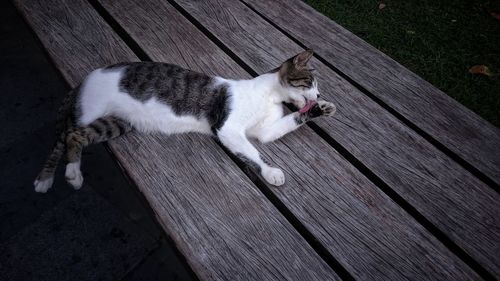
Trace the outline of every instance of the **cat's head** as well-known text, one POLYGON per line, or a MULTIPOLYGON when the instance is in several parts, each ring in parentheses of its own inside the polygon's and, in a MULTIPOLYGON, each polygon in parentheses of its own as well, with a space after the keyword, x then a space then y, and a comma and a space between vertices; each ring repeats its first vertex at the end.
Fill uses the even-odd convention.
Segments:
POLYGON ((284 62, 277 70, 279 75, 280 83, 283 89, 282 93, 285 95, 284 100, 286 102, 292 103, 300 109, 304 107, 308 102, 315 101, 319 98, 318 84, 313 74, 313 70, 308 67, 308 62, 313 55, 313 51, 309 49, 298 54, 284 62))

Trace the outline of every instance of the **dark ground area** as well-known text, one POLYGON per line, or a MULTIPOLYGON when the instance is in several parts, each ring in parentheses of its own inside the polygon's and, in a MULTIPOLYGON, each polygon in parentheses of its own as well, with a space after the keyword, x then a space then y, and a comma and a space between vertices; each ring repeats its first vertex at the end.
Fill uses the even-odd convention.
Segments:
POLYGON ((394 59, 443 91, 496 126, 500 128, 500 0, 457 0, 453 1, 437 0, 408 0, 404 1, 394 0, 304 0, 308 4, 394 59), (489 76, 468 73, 473 65, 484 65, 489 68, 493 75, 489 76), (379 4, 385 5, 381 10, 379 4))
POLYGON ((191 273, 179 259, 156 223, 147 206, 134 187, 129 184, 103 145, 96 145, 86 150, 83 157, 84 185, 80 191, 75 191, 63 181, 63 166, 59 168, 54 187, 46 194, 39 194, 34 192, 32 183, 50 150, 54 140, 55 112, 68 88, 45 55, 40 45, 11 3, 0 1, 0 90, 0 174, 0 253, 0 280, 193 280, 191 273))

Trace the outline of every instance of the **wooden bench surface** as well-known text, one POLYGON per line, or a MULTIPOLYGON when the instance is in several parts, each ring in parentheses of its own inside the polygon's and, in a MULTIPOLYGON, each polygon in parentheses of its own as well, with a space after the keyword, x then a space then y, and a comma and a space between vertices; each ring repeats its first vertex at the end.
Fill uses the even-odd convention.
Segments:
POLYGON ((253 171, 236 162, 212 139, 194 134, 175 136, 129 134, 108 143, 118 161, 146 198, 163 227, 201 280, 332 280, 348 279, 371 280, 414 280, 427 279, 450 280, 491 279, 500 278, 500 198, 495 186, 499 151, 492 145, 500 139, 498 130, 463 108, 417 76, 299 1, 196 1, 124 0, 68 1, 16 0, 16 5, 37 34, 55 64, 71 86, 76 86, 88 72, 97 67, 122 61, 153 60, 173 63, 195 70, 231 78, 247 78, 275 67, 284 60, 303 49, 297 42, 316 48, 321 57, 313 63, 319 77, 322 95, 339 106, 335 118, 322 120, 301 129, 274 143, 257 146, 267 160, 282 168, 287 176, 284 187, 269 186, 253 171), (459 142, 462 128, 452 125, 441 131, 442 125, 457 116, 468 121, 460 123, 476 133, 474 140, 459 142), (363 66, 370 61, 394 68, 402 77, 363 66), (318 23, 313 33, 299 28, 300 19, 318 23), (419 116, 421 102, 430 99, 437 101, 426 107, 427 116, 419 116), (352 83, 359 84, 390 107, 383 106, 352 83), (418 91, 418 98, 404 99, 395 95, 410 95, 418 91), (425 85, 411 91, 413 80, 425 85), (470 155, 474 151, 482 157, 480 161, 470 155), (471 142, 480 143, 482 147, 470 147, 471 142), (448 150, 460 155, 459 162, 448 150), (437 122, 428 118, 430 113, 437 117, 437 122), (336 67, 348 76, 337 74, 336 67), (414 130, 414 123, 423 130, 414 130), (341 50, 332 55, 330 50, 341 50), (380 83, 385 85, 368 87, 380 83))
POLYGON ((500 182, 500 130, 484 120, 421 78, 342 27, 316 11, 300 0, 279 0, 275 1, 259 0, 242 0, 289 34, 303 45, 315 49, 319 57, 343 73, 417 127, 425 132, 425 135, 437 141, 458 156, 468 162, 479 171, 495 182, 497 187, 500 182))
MULTIPOLYGON (((333 100, 338 106, 338 112, 334 119, 319 119, 317 122, 335 141, 339 143, 435 225, 447 234, 472 255, 493 266, 500 263, 499 248, 493 248, 487 243, 478 243, 478 240, 486 240, 493 237, 500 242, 500 234, 494 226, 500 224, 500 196, 493 190, 414 132, 319 61, 312 61, 319 77, 320 90, 327 100, 333 100), (448 213, 450 209, 457 213, 452 216, 448 213)), ((228 0, 211 0, 199 1, 195 6, 188 0, 178 0, 180 5, 225 44, 248 65, 257 72, 261 73, 273 68, 293 54, 299 52, 303 49, 247 8, 241 2, 228 0)))

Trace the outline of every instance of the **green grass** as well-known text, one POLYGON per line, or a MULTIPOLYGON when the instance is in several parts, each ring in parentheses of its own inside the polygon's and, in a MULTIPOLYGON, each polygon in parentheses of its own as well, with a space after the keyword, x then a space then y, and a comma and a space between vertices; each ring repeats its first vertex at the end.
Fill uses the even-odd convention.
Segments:
POLYGON ((304 0, 310 5, 425 79, 496 126, 500 128, 500 21, 491 16, 490 12, 500 13, 500 1, 458 0, 454 1, 434 0, 379 1, 363 0, 304 0), (471 66, 485 64, 496 76, 491 77, 470 74, 468 70, 471 66), (378 9, 379 3, 387 4, 383 10, 378 9))

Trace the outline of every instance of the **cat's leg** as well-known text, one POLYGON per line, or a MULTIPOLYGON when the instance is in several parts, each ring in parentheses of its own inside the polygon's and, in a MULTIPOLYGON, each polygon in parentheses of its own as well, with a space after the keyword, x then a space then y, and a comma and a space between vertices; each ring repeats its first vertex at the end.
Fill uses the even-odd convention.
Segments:
POLYGON ((218 137, 222 144, 230 150, 234 154, 253 166, 258 170, 267 182, 273 185, 278 186, 283 185, 285 180, 283 172, 277 168, 271 167, 262 160, 256 148, 252 145, 243 132, 229 129, 223 127, 217 134, 218 137))
POLYGON ((319 101, 316 105, 308 111, 304 113, 294 112, 285 116, 273 123, 268 126, 261 128, 257 133, 257 137, 259 141, 263 143, 270 142, 280 138, 290 132, 295 130, 308 121, 314 118, 321 116, 331 116, 335 113, 336 109, 335 105, 329 102, 323 101, 319 101))
POLYGON ((54 180, 54 174, 58 163, 61 157, 64 153, 65 147, 65 133, 62 133, 58 138, 55 144, 51 153, 45 163, 34 182, 35 190, 36 192, 45 193, 51 188, 54 180))
POLYGON ((71 90, 64 100, 57 113, 56 128, 56 134, 57 138, 51 153, 45 163, 34 182, 35 190, 36 192, 45 193, 51 188, 54 180, 54 175, 59 162, 65 151, 65 141, 67 132, 67 128, 70 128, 74 122, 74 116, 70 113, 75 95, 75 90, 71 90))
POLYGON ((300 120, 300 112, 295 112, 285 116, 281 118, 275 122, 267 126, 263 127, 257 131, 257 137, 260 142, 263 143, 271 142, 282 137, 283 136, 295 130, 301 126, 305 122, 299 122, 296 120, 300 120))
POLYGON ((86 126, 75 128, 67 133, 66 142, 66 151, 67 163, 65 175, 67 182, 77 189, 81 188, 83 181, 83 177, 80 169, 81 161, 81 156, 83 148, 88 145, 106 141, 119 136, 131 130, 132 126, 127 122, 114 117, 104 117, 98 119, 86 126))

